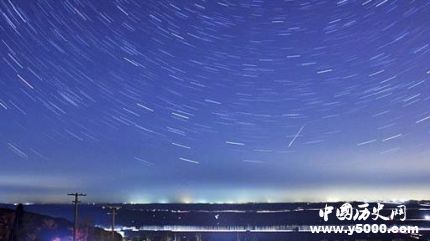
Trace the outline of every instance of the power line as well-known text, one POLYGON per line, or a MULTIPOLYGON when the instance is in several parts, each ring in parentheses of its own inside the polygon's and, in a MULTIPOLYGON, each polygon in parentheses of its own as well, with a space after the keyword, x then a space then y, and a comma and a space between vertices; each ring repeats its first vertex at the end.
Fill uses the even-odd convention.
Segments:
POLYGON ((111 231, 111 241, 115 241, 115 219, 117 212, 121 207, 117 206, 108 206, 108 207, 111 211, 112 218, 111 231))
POLYGON ((78 226, 78 204, 80 203, 79 198, 79 197, 86 196, 86 194, 80 193, 69 193, 68 196, 74 196, 74 200, 71 202, 74 203, 74 218, 73 235, 73 241, 76 241, 76 237, 78 226))

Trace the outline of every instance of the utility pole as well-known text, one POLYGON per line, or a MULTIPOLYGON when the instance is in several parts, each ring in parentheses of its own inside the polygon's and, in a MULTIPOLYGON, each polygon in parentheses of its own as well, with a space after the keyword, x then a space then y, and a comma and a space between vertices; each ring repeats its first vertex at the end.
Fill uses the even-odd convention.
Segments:
POLYGON ((79 197, 84 196, 86 196, 86 194, 78 193, 69 193, 68 196, 74 196, 74 200, 72 202, 74 205, 74 218, 73 235, 73 241, 76 241, 76 237, 78 226, 78 204, 80 203, 79 198, 79 197))
POLYGON ((111 228, 111 241, 115 241, 115 219, 117 212, 120 208, 119 206, 111 206, 107 207, 111 210, 112 219, 111 228))

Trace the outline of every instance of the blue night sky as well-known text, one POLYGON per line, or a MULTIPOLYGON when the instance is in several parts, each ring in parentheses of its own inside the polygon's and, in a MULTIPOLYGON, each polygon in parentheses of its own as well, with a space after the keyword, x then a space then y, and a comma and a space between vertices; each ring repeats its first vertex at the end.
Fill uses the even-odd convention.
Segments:
POLYGON ((197 1, 131 0, 105 1, 5 0, 0 2, 0 202, 32 201, 51 202, 68 201, 67 192, 75 191, 88 192, 87 201, 132 202, 222 202, 374 199, 430 198, 428 186, 430 179, 430 3, 426 1, 369 0, 357 1, 265 1, 201 0, 197 1))

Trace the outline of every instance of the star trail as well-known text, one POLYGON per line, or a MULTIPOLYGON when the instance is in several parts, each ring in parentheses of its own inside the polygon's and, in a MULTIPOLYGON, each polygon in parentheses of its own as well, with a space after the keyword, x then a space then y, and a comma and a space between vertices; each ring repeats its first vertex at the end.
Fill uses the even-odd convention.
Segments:
POLYGON ((173 202, 177 201, 212 202, 283 201, 365 198, 422 198, 430 193, 424 185, 429 182, 430 106, 430 1, 369 0, 363 1, 222 0, 158 1, 119 0, 69 1, 39 0, 31 1, 3 0, 0 6, 0 202, 31 201, 53 202, 66 200, 64 193, 77 190, 88 192, 88 200, 117 202, 173 202))

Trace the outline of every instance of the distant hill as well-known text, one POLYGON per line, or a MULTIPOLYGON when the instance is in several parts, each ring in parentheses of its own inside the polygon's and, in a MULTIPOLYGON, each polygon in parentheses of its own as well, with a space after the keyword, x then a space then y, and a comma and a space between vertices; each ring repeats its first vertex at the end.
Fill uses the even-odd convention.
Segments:
MULTIPOLYGON (((61 218, 55 218, 48 216, 22 211, 22 212, 0 207, 0 241, 7 241, 11 240, 18 241, 25 241, 29 240, 34 241, 67 241, 72 240, 72 236, 73 224, 68 220, 61 218), (16 239, 11 239, 13 235, 16 239)), ((78 233, 77 237, 79 241, 100 241, 111 240, 111 233, 102 229, 94 227, 90 225, 82 225, 78 233)), ((121 241, 122 237, 117 233, 115 236, 115 241, 121 241)))

